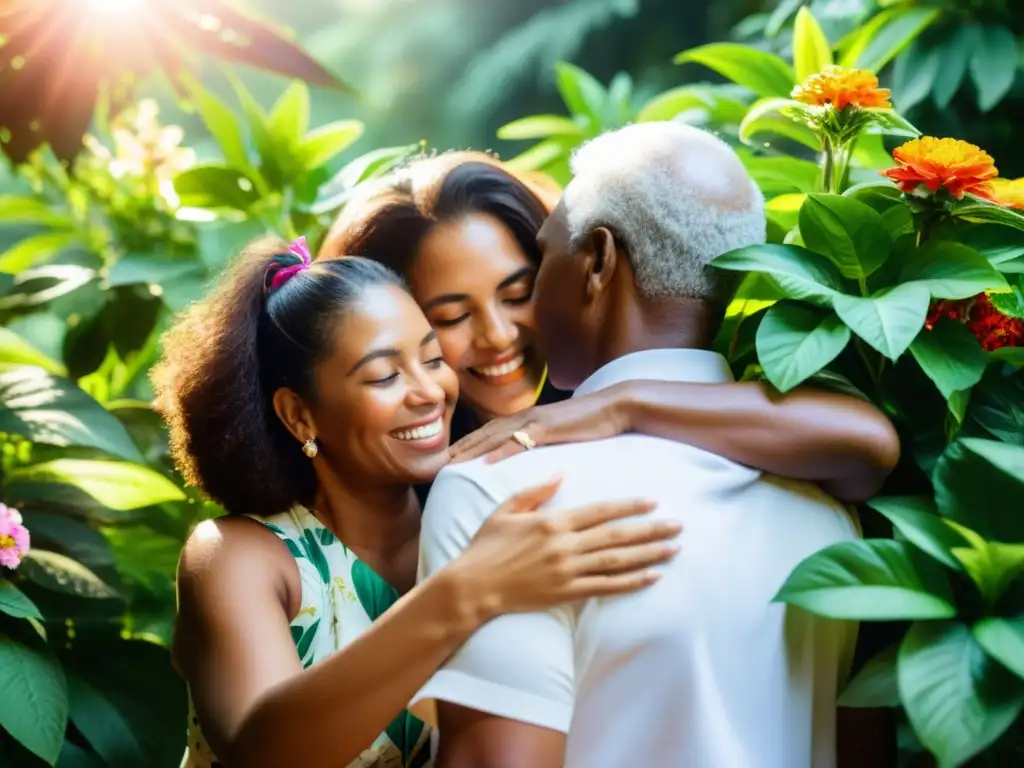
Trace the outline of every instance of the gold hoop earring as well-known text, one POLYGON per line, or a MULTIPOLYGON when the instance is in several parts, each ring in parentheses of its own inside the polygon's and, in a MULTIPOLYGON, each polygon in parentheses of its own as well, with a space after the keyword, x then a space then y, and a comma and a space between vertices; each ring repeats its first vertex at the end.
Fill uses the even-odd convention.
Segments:
POLYGON ((309 438, 304 442, 302 449, 305 455, 309 458, 314 458, 318 453, 318 446, 314 439, 315 438, 309 438))

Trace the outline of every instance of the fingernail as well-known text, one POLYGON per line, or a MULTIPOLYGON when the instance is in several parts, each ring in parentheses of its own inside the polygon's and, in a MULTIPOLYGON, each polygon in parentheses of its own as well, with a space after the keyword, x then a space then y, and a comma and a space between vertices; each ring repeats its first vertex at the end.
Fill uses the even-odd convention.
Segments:
POLYGON ((671 557, 679 553, 681 549, 681 545, 670 545, 666 547, 667 552, 671 557))
POLYGON ((668 529, 673 532, 678 533, 682 531, 683 527, 681 523, 677 522, 670 522, 666 524, 668 529))
POLYGON ((661 573, 656 571, 648 571, 645 575, 645 580, 647 583, 651 583, 655 582, 661 578, 661 573))

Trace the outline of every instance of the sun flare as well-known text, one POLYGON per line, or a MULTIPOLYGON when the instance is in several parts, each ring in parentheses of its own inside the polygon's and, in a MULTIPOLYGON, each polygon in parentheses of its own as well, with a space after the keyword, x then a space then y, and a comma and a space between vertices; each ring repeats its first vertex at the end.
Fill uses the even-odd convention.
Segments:
POLYGON ((146 0, 86 0, 87 4, 92 11, 97 14, 110 15, 120 15, 130 13, 138 10, 146 4, 146 0))

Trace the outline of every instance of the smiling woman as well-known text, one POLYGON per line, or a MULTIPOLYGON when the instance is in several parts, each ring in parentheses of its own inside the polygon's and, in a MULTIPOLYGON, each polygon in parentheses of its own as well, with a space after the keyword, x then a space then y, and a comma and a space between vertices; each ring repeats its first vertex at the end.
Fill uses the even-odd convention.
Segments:
POLYGON ((556 515, 535 509, 554 495, 557 481, 523 492, 502 505, 458 563, 415 587, 421 511, 411 485, 431 481, 445 464, 458 378, 443 360, 438 337, 398 276, 379 263, 359 257, 312 263, 304 238, 292 243, 262 241, 248 248, 210 297, 189 308, 163 340, 163 359, 153 374, 159 409, 169 423, 174 460, 183 475, 232 513, 200 525, 185 545, 177 576, 179 607, 173 646, 175 662, 189 683, 191 706, 186 767, 295 765, 423 768, 431 763, 431 728, 405 708, 415 692, 469 634, 499 613, 542 608, 579 597, 637 590, 654 581, 648 569, 675 554, 663 541, 676 535, 679 528, 651 522, 611 527, 601 523, 646 513, 651 505, 636 500, 597 505, 556 515))

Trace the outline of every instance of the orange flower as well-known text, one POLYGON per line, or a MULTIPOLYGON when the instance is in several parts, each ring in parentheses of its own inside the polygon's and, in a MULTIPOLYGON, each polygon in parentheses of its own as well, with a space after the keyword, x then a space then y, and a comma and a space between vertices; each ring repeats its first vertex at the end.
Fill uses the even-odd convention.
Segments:
POLYGON ((996 178, 989 182, 985 190, 978 194, 1001 206, 1024 210, 1024 177, 1013 180, 996 178))
POLYGON ((830 66, 821 72, 808 77, 802 84, 795 87, 791 94, 792 98, 805 104, 816 106, 832 105, 836 109, 842 109, 850 105, 862 108, 891 108, 889 89, 879 88, 877 77, 869 72, 837 66, 830 66))
POLYGON ((960 140, 944 138, 924 137, 906 142, 892 153, 900 165, 881 172, 885 176, 898 183, 901 190, 906 193, 913 193, 921 183, 934 193, 944 187, 955 199, 961 199, 965 193, 973 193, 985 197, 990 197, 988 182, 996 177, 998 173, 991 156, 976 146, 960 140))

